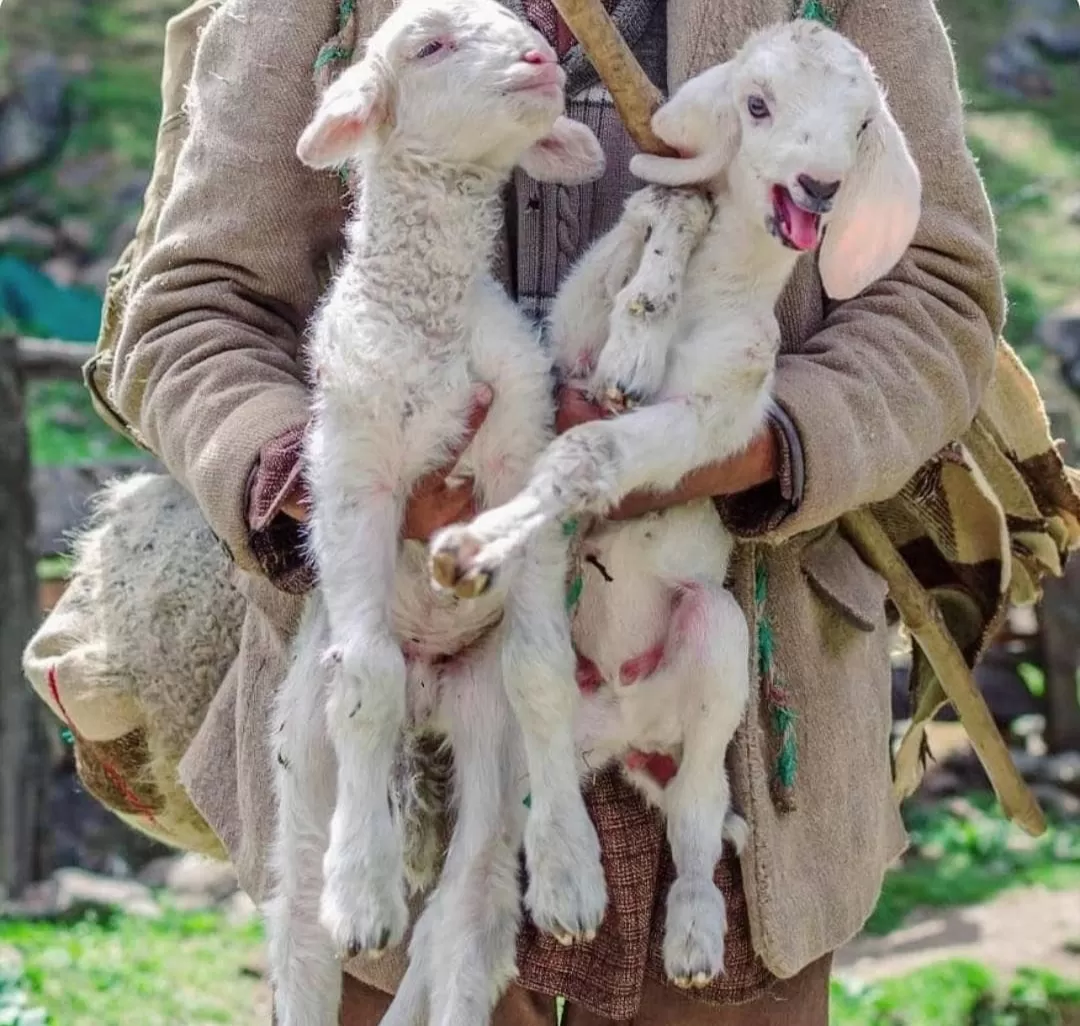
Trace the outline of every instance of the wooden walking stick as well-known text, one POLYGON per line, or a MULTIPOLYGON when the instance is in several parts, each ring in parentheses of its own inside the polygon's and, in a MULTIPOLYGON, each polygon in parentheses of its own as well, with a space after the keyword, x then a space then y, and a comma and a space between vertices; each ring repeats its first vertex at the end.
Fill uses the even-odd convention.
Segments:
MULTIPOLYGON (((1043 811, 1013 761, 961 651, 949 633, 936 602, 920 584, 870 510, 861 510, 841 517, 841 528, 867 564, 887 580, 891 597, 904 622, 934 670, 948 699, 952 702, 991 781, 1006 815, 1034 837, 1047 829, 1043 811)), ((649 121, 663 97, 651 83, 605 9, 601 0, 552 0, 566 24, 583 47, 608 90, 631 138, 643 152, 672 156, 672 150, 655 137, 649 121)))

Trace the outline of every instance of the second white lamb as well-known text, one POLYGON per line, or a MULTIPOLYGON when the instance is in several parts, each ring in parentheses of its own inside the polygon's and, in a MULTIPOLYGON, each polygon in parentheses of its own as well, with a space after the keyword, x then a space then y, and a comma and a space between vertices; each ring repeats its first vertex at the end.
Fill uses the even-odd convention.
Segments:
MULTIPOLYGON (((834 301, 852 298, 896 265, 912 241, 921 213, 921 177, 866 56, 839 33, 802 19, 759 31, 729 60, 688 81, 654 117, 653 130, 681 157, 636 156, 630 170, 653 185, 630 197, 622 220, 587 253, 560 290, 550 321, 556 356, 563 378, 624 413, 577 426, 552 442, 518 497, 434 538, 432 568, 437 579, 462 586, 494 580, 533 534, 575 517, 599 517, 636 490, 668 491, 695 469, 743 451, 766 422, 781 338, 774 308, 798 260, 817 252, 823 289, 834 301)), ((664 814, 677 876, 668 897, 664 946, 665 972, 680 986, 705 986, 722 970, 727 911, 713 877, 726 835, 743 836, 746 825, 731 816, 725 753, 747 706, 751 660, 747 619, 724 585, 734 544, 711 501, 701 501, 633 521, 600 526, 584 539, 585 582, 573 629, 586 697, 577 734, 583 774, 616 760, 664 814)))

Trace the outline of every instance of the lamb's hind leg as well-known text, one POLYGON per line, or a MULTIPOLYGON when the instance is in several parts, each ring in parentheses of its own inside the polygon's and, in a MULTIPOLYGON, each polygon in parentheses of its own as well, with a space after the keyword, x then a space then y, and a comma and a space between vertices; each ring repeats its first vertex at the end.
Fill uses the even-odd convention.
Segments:
POLYGON ((723 969, 726 910, 722 894, 714 883, 715 867, 721 857, 725 836, 732 838, 740 849, 745 836, 745 822, 730 812, 730 792, 725 760, 727 749, 741 719, 748 695, 749 635, 745 617, 732 596, 715 583, 692 582, 683 589, 666 646, 667 672, 693 676, 689 693, 696 699, 687 713, 682 758, 678 772, 665 791, 662 802, 667 821, 667 831, 677 875, 667 898, 664 956, 666 974, 680 987, 704 987, 723 969))
POLYGON ((692 398, 685 400, 669 400, 634 410, 615 418, 578 425, 554 440, 538 459, 526 487, 510 501, 482 513, 470 522, 443 529, 432 542, 432 556, 451 568, 449 575, 459 581, 495 579, 503 567, 523 552, 533 540, 566 518, 584 513, 603 514, 638 488, 671 489, 688 473, 700 465, 704 435, 700 402, 692 398))
POLYGON ((292 666, 277 698, 274 723, 275 783, 278 802, 276 843, 274 848, 275 892, 265 909, 269 967, 274 996, 276 1022, 281 1026, 336 1026, 340 999, 341 968, 333 942, 318 920, 323 856, 326 848, 335 790, 333 754, 325 726, 325 690, 320 679, 320 659, 326 643, 325 610, 317 593, 309 602, 294 645, 292 666))
POLYGON ((431 991, 430 1026, 485 1026, 498 999, 516 975, 516 940, 520 922, 519 853, 526 810, 522 801, 528 791, 519 733, 501 683, 501 654, 495 636, 457 680, 446 682, 442 707, 454 752, 456 818, 440 882, 425 913, 427 943, 425 947, 431 991))
POLYGON ((329 611, 331 647, 326 656, 331 678, 327 706, 327 722, 338 763, 337 798, 324 865, 325 881, 321 904, 321 920, 344 956, 365 952, 376 955, 401 941, 407 926, 402 839, 390 809, 389 784, 407 714, 405 659, 391 632, 391 601, 400 516, 398 506, 392 494, 369 494, 347 525, 332 525, 348 535, 348 551, 339 555, 341 571, 325 574, 321 583, 329 611), (363 587, 355 586, 358 573, 363 587), (336 579, 344 577, 339 590, 336 579))

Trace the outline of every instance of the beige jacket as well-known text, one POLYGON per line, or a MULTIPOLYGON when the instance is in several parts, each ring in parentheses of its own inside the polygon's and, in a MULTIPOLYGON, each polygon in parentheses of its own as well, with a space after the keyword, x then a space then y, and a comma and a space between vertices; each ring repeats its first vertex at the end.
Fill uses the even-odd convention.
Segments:
MULTIPOLYGON (((802 261, 778 308, 784 339, 775 394, 802 438, 806 485, 799 510, 760 543, 769 575, 768 613, 775 626, 777 667, 797 711, 798 773, 795 808, 780 812, 770 796, 771 742, 762 702, 753 702, 732 751, 734 798, 752 825, 752 841, 741 860, 753 942, 768 968, 785 978, 857 933, 875 904, 884 871, 905 846, 904 831, 889 787, 890 678, 882 579, 864 565, 832 525, 841 513, 894 495, 922 463, 968 427, 990 375, 1004 305, 990 208, 965 142, 953 58, 932 0, 840 0, 838 28, 871 56, 924 177, 925 214, 913 247, 891 275, 856 299, 827 310, 813 262, 802 261)), ((193 800, 229 850, 246 887, 257 897, 266 891, 266 848, 272 831, 271 770, 266 737, 270 693, 280 677, 300 600, 274 590, 258 573, 244 513, 248 479, 263 445, 306 422, 309 411, 298 358, 302 332, 322 287, 323 256, 337 249, 343 214, 338 182, 303 169, 292 152, 315 101, 311 70, 317 51, 337 28, 336 0, 228 0, 203 36, 188 106, 192 126, 152 250, 137 272, 114 379, 114 400, 193 495, 235 561, 237 582, 250 601, 240 654, 180 769, 193 800)), ((668 0, 669 87, 730 54, 753 29, 791 16, 791 0, 668 0)), ((754 619, 752 545, 737 562, 734 590, 754 619)), ((387 0, 359 4, 366 31, 389 9, 387 0)))

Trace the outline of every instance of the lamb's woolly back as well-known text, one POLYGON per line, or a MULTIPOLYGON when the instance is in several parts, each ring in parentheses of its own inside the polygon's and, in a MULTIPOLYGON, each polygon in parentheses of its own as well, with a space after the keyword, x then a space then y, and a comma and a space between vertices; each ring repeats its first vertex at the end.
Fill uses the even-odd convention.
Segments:
POLYGON ((127 817, 133 825, 164 840, 218 856, 222 847, 191 804, 177 778, 177 765, 203 721, 214 696, 238 652, 246 602, 230 581, 229 562, 188 492, 169 476, 140 473, 111 483, 96 496, 92 519, 73 541, 74 562, 65 594, 24 651, 23 670, 44 701, 88 743, 117 743, 116 751, 133 735, 145 738, 145 765, 131 768, 144 778, 127 782, 138 790, 148 789, 156 795, 153 822, 138 816, 127 817))
POLYGON ((649 181, 672 186, 709 181, 719 198, 795 251, 813 250, 821 241, 820 268, 825 289, 832 299, 849 299, 892 268, 911 242, 920 217, 921 178, 867 57, 842 35, 817 23, 799 20, 763 29, 749 38, 732 59, 687 82, 653 118, 657 135, 692 160, 639 155, 631 163, 632 172, 649 181))

